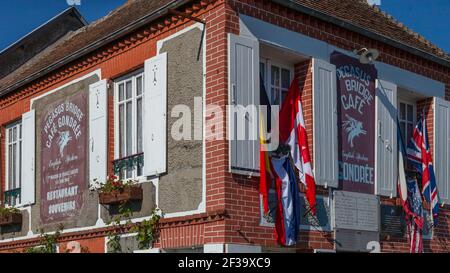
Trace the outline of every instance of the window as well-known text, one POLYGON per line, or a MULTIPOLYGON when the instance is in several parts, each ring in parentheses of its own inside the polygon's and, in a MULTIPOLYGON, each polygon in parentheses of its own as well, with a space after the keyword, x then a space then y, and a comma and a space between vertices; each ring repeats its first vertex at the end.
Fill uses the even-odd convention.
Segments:
POLYGON ((21 191, 21 167, 22 155, 21 157, 22 149, 22 126, 21 122, 17 122, 7 126, 6 131, 6 174, 5 193, 4 193, 6 205, 11 206, 15 206, 21 203, 21 199, 20 193, 21 191))
POLYGON ((272 105, 281 105, 287 95, 291 82, 293 78, 293 69, 288 65, 274 62, 268 59, 261 59, 260 64, 260 73, 265 85, 268 96, 270 100, 272 105))
MULTIPOLYGON (((284 64, 280 62, 275 62, 269 59, 261 58, 260 61, 260 76, 263 80, 264 86, 271 104, 281 106, 288 93, 291 82, 294 76, 293 69, 290 65, 284 64)), ((262 199, 261 200, 261 216, 260 225, 265 226, 273 226, 275 220, 277 200, 277 197, 275 189, 275 180, 272 178, 272 183, 268 198, 269 206, 268 216, 263 214, 262 199)))
MULTIPOLYGON (((413 133, 416 122, 416 107, 415 103, 411 102, 403 101, 399 100, 398 111, 398 116, 399 124, 403 139, 404 144, 406 149, 410 148, 411 142, 411 138, 413 137, 413 133)), ((413 169, 413 167, 409 161, 406 164, 407 169, 413 169)))
POLYGON ((141 177, 143 174, 143 106, 144 82, 144 74, 141 72, 120 80, 115 83, 116 112, 116 119, 115 134, 117 142, 116 147, 116 156, 117 160, 114 161, 114 170, 117 175, 124 179, 141 177))
POLYGON ((411 137, 412 138, 415 125, 415 115, 416 117, 415 110, 415 104, 402 101, 400 101, 398 110, 399 112, 399 123, 403 138, 403 139, 405 146, 409 146, 410 142, 411 137))

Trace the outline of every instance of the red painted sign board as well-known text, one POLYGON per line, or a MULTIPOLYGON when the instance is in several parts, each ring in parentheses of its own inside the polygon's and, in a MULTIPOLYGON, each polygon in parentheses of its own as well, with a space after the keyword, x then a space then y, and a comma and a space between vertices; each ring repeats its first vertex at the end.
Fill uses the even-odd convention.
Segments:
POLYGON ((67 218, 79 215, 83 202, 83 194, 86 188, 87 136, 87 96, 83 93, 79 93, 55 102, 49 105, 43 113, 40 125, 41 139, 41 175, 42 179, 41 186, 41 220, 44 224, 63 220, 67 218))
POLYGON ((338 52, 331 53, 331 63, 336 66, 337 89, 338 129, 339 169, 339 174, 340 188, 343 190, 370 194, 374 194, 375 160, 375 82, 377 76, 377 71, 373 64, 361 64, 359 60, 338 52))

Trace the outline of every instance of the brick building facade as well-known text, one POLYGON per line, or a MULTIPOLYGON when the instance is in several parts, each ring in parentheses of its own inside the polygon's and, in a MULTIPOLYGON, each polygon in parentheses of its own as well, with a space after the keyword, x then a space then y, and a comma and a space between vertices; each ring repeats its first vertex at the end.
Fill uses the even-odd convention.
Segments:
MULTIPOLYGON (((339 246, 339 239, 355 240, 357 229, 350 231, 348 238, 337 235, 334 193, 341 190, 338 170, 328 171, 316 164, 337 161, 339 151, 323 151, 330 140, 319 142, 321 136, 314 131, 331 132, 330 139, 339 137, 316 120, 314 115, 324 115, 327 111, 319 111, 319 90, 333 92, 337 90, 319 88, 322 78, 314 78, 321 68, 330 64, 330 54, 335 51, 357 59, 354 49, 375 48, 381 53, 375 64, 379 79, 396 85, 394 109, 406 109, 401 119, 407 132, 411 123, 414 127, 421 112, 425 110, 442 206, 438 224, 424 239, 425 252, 447 252, 450 238, 449 207, 444 201, 450 199, 450 144, 448 140, 450 109, 436 118, 436 102, 450 101, 450 56, 364 1, 268 1, 232 0, 154 1, 134 0, 127 3, 102 19, 65 35, 9 74, 0 79, 1 173, 3 200, 9 191, 20 188, 21 199, 16 203, 22 214, 22 226, 1 227, 0 252, 20 251, 39 245, 38 227, 53 233, 58 223, 65 226, 58 245, 60 253, 75 245, 86 248, 91 252, 108 252, 108 232, 114 228, 107 224, 114 214, 111 207, 100 205, 97 194, 88 189, 94 178, 104 179, 121 159, 143 157, 144 167, 121 172, 128 177, 139 178, 144 194, 143 200, 133 210, 133 222, 139 222, 148 218, 154 207, 160 207, 164 214, 159 226, 159 236, 150 252, 200 251, 211 252, 279 251, 306 252, 330 250, 365 251, 359 246, 344 248, 339 246), (321 203, 319 224, 304 222, 300 234, 300 240, 296 247, 284 248, 276 245, 273 225, 262 216, 259 189, 258 165, 245 159, 257 152, 233 150, 233 142, 223 138, 215 140, 205 139, 208 120, 214 118, 217 137, 228 133, 231 116, 225 115, 216 117, 209 114, 208 105, 215 105, 225 109, 235 95, 232 86, 237 84, 237 90, 256 94, 259 87, 245 87, 231 76, 235 72, 264 74, 264 82, 273 104, 279 104, 293 79, 299 81, 310 149, 318 186, 317 193, 321 203), (86 179, 78 181, 85 189, 80 195, 81 201, 74 204, 83 214, 65 214, 44 220, 41 199, 49 192, 43 185, 44 177, 38 169, 45 160, 39 141, 47 105, 62 101, 71 101, 72 96, 84 92, 88 111, 85 141, 94 147, 92 139, 106 139, 104 146, 87 149, 83 167, 86 179), (32 142, 35 156, 26 151, 21 154, 31 158, 32 179, 17 183, 7 174, 12 172, 8 150, 13 143, 7 136, 17 123, 25 128, 23 115, 31 110, 36 112, 32 142), (201 97, 204 106, 201 117, 203 138, 178 143, 169 140, 176 116, 170 114, 174 105, 185 104, 194 108, 194 97, 201 97), (165 99, 153 101, 149 99, 150 76, 164 68, 168 77, 164 88, 165 99), (98 115, 104 120, 105 132, 94 132, 94 93, 104 94, 106 110, 98 115), (247 72, 236 64, 245 59, 233 54, 248 54, 250 68, 247 72), (256 45, 233 53, 232 46, 248 43, 256 45), (129 102, 135 114, 141 109, 141 121, 126 112, 129 102), (145 124, 150 121, 155 124, 163 124, 159 131, 145 124), (133 140, 129 142, 122 140, 128 129, 133 140), (92 163, 98 155, 108 164, 92 163), (159 102, 167 103, 167 109, 156 106, 159 102), (152 154, 155 145, 165 148, 152 154), (148 105, 154 106, 151 111, 145 110, 148 105), (131 122, 127 123, 125 116, 131 116, 131 122)), ((396 188, 396 170, 393 165, 393 177, 386 182, 374 181, 372 196, 378 198, 377 212, 381 215, 380 204, 399 209, 396 188), (387 193, 379 189, 380 185, 387 186, 387 193)), ((378 238, 382 252, 408 252, 409 247, 406 235, 395 237, 384 234, 380 223, 375 232, 369 228, 361 233, 378 238)), ((127 251, 137 251, 136 243, 125 234, 121 240, 127 251)), ((30 171, 15 170, 21 178, 29 177, 30 171)), ((22 141, 29 143, 25 130, 22 141)), ((336 100, 328 106, 336 108, 336 100)), ((381 223, 380 215, 372 215, 381 223)), ((396 155, 386 159, 396 161, 396 155)))

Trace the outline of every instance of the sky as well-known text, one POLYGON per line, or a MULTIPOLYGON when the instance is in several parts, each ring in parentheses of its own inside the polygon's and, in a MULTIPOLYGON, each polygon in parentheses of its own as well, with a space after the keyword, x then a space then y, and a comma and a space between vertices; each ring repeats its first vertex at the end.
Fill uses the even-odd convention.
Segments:
MULTIPOLYGON (((0 51, 41 25, 62 11, 69 7, 68 2, 81 2, 77 7, 88 22, 91 22, 102 17, 107 14, 112 10, 126 2, 126 0, 13 0, 0 0, 0 9, 2 12, 0 19, 0 51)), ((413 30, 419 33, 439 47, 450 53, 450 0, 375 0, 382 3, 380 8, 393 16, 398 20, 413 30)))
POLYGON ((94 21, 106 15, 111 11, 125 3, 128 0, 0 0, 0 10, 3 14, 0 17, 0 51, 32 31, 69 7, 68 2, 80 2, 81 4, 76 6, 85 19, 89 22, 94 21))

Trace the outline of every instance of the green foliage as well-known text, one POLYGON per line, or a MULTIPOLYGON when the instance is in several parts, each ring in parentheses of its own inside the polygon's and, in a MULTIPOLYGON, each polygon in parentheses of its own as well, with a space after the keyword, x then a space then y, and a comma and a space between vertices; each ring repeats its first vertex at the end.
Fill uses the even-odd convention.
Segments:
POLYGON ((131 228, 131 232, 137 232, 136 240, 138 241, 138 246, 139 250, 151 248, 153 242, 157 236, 157 229, 160 218, 159 209, 156 208, 153 212, 149 220, 143 220, 142 222, 138 223, 131 228))
POLYGON ((9 214, 16 213, 20 213, 20 210, 16 209, 18 208, 8 207, 0 207, 0 216, 3 216, 9 214))
POLYGON ((132 213, 131 209, 126 207, 126 203, 124 203, 119 205, 119 214, 113 217, 110 221, 106 224, 111 225, 115 228, 108 232, 108 241, 107 245, 108 253, 118 253, 122 252, 120 241, 120 234, 126 233, 125 227, 127 224, 131 224, 131 219, 132 213), (122 220, 126 220, 125 225, 120 225, 122 220))
POLYGON ((45 234, 43 229, 39 229, 41 239, 40 244, 40 246, 36 247, 32 247, 25 250, 26 253, 56 253, 57 249, 56 246, 59 238, 64 228, 62 224, 57 227, 57 229, 54 234, 45 234))
POLYGON ((149 219, 143 221, 139 223, 133 224, 131 220, 132 216, 132 212, 130 208, 126 208, 124 203, 119 206, 119 214, 113 217, 111 221, 106 224, 111 225, 115 228, 108 233, 108 240, 107 247, 109 253, 118 253, 122 252, 122 248, 120 242, 120 235, 129 232, 133 233, 137 233, 136 239, 138 243, 138 249, 147 249, 152 246, 152 244, 157 237, 158 233, 157 232, 158 224, 161 217, 158 209, 154 209, 149 219), (127 231, 127 226, 131 226, 131 228, 127 231), (121 221, 125 221, 125 223, 121 225, 121 221))
MULTIPOLYGON (((128 202, 120 203, 118 209, 119 209, 118 214, 114 216, 111 220, 106 223, 114 228, 108 232, 108 237, 107 248, 109 253, 118 253, 122 252, 122 248, 120 244, 120 235, 128 233, 137 233, 136 240, 137 240, 139 249, 145 249, 151 246, 157 235, 157 228, 160 217, 158 209, 153 210, 149 220, 145 220, 139 223, 133 224, 131 220, 133 212, 130 208, 126 206, 128 202)), ((99 192, 100 193, 121 192, 127 187, 135 186, 138 182, 134 180, 122 180, 114 175, 110 175, 105 183, 99 183, 96 179, 91 189, 99 192)))

